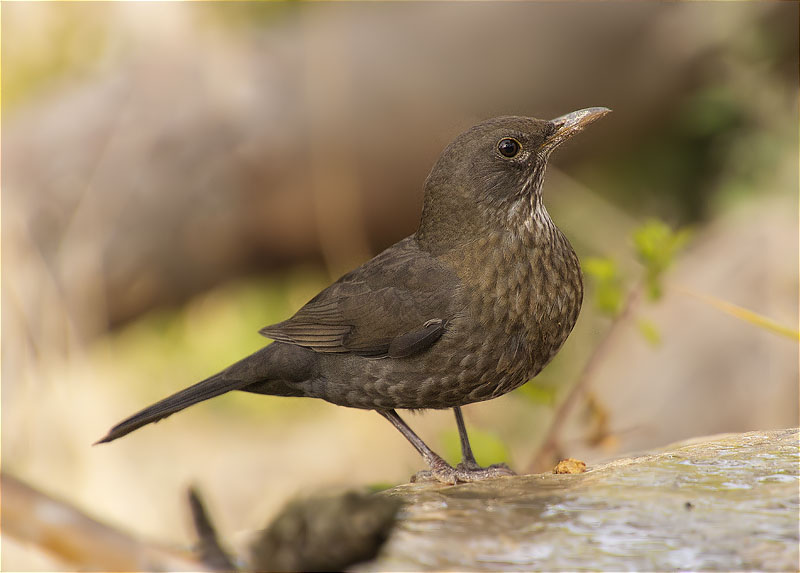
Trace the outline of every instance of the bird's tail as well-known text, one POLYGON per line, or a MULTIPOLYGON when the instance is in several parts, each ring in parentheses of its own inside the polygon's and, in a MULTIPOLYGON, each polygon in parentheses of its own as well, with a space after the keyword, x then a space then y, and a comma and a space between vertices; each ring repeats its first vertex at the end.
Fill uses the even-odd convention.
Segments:
POLYGON ((122 421, 111 429, 97 444, 110 442, 126 435, 148 424, 156 422, 188 407, 231 391, 244 389, 248 386, 264 381, 272 369, 271 365, 278 357, 278 367, 281 361, 274 351, 279 350, 274 343, 266 347, 227 368, 221 372, 165 398, 122 421))

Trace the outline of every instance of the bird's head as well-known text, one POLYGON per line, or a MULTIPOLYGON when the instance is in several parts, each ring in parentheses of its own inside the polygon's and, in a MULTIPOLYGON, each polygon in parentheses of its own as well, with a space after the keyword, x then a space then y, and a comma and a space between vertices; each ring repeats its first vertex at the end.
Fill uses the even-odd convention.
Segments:
POLYGON ((547 160, 555 148, 591 123, 610 112, 608 108, 596 107, 576 111, 551 120, 514 116, 497 117, 480 123, 461 134, 447 146, 434 166, 425 184, 425 202, 417 238, 433 250, 446 249, 462 241, 476 238, 477 234, 499 228, 522 224, 541 210, 541 188, 547 160))

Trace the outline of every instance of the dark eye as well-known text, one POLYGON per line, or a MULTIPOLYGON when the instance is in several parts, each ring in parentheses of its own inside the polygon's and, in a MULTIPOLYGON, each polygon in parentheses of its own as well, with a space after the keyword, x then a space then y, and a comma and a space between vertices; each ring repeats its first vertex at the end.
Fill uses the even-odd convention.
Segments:
POLYGON ((504 138, 499 141, 498 145, 498 149, 499 153, 505 157, 511 158, 515 156, 520 152, 521 148, 520 143, 516 140, 512 138, 504 138))

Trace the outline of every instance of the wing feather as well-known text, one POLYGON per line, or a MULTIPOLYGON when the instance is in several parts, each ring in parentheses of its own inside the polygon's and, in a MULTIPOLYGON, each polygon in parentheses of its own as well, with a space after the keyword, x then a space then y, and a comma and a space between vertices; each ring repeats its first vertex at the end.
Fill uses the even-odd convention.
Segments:
POLYGON ((277 341, 302 346, 324 353, 352 353, 365 356, 390 356, 400 358, 410 356, 426 349, 441 337, 448 321, 453 315, 460 283, 456 275, 433 256, 419 250, 413 235, 397 244, 343 277, 317 295, 288 320, 261 329, 260 334, 277 341))

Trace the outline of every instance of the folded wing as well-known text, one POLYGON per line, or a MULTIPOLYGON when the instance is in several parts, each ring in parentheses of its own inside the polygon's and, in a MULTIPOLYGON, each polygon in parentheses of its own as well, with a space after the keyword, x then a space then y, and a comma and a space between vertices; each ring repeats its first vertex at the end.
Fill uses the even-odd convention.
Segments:
POLYGON ((363 356, 404 358, 424 351, 437 341, 446 330, 449 321, 458 311, 458 292, 460 284, 457 276, 436 258, 418 249, 415 239, 411 237, 393 246, 355 270, 341 278, 310 301, 288 320, 266 327, 260 331, 263 335, 274 340, 306 347, 322 353, 352 353, 363 356))

